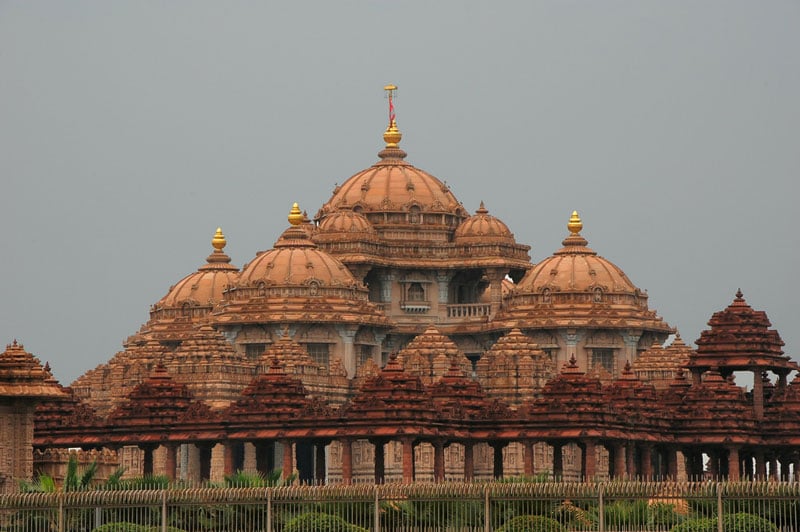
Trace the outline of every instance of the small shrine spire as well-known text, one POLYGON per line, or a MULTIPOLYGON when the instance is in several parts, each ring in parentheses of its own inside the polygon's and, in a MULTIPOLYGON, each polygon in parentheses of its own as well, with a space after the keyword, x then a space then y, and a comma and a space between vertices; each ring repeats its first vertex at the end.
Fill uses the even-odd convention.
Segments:
POLYGON ((389 84, 384 87, 385 92, 386 91, 389 103, 389 124, 383 136, 387 148, 397 148, 402 136, 396 124, 396 117, 394 103, 394 98, 398 87, 392 84, 389 84))

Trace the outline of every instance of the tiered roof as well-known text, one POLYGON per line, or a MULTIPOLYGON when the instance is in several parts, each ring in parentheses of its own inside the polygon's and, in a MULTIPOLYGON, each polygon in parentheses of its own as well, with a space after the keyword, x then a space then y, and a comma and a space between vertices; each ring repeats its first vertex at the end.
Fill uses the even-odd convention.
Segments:
POLYGON ((64 396, 63 392, 57 384, 51 380, 51 375, 45 369, 37 358, 30 353, 24 350, 23 345, 14 340, 0 356, 0 398, 40 399, 64 396))
POLYGON ((530 337, 522 333, 520 329, 514 328, 503 336, 478 360, 476 368, 477 377, 490 397, 499 399, 513 406, 518 406, 523 402, 535 396, 548 380, 556 375, 555 363, 551 359, 530 337))
POLYGON ((664 347, 656 340, 651 347, 639 355, 637 359, 633 362, 632 369, 638 378, 644 381, 652 383, 658 389, 665 389, 675 377, 679 369, 684 367, 688 364, 692 351, 682 340, 680 334, 676 333, 674 340, 668 347, 664 347))
POLYGON ((746 302, 739 289, 733 302, 724 310, 714 313, 708 323, 710 329, 702 331, 700 338, 696 341, 697 347, 696 353, 690 359, 688 366, 692 371, 704 371, 715 367, 725 374, 739 370, 755 370, 759 368, 781 374, 786 374, 792 371, 800 370, 799 366, 783 353, 782 347, 784 343, 776 330, 770 328, 771 324, 765 312, 752 309, 746 302))

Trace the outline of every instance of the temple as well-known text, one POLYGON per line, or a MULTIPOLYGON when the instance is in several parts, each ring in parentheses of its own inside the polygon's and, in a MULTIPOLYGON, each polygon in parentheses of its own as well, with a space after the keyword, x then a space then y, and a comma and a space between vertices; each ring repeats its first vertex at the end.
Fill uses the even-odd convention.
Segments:
POLYGON ((377 162, 342 182, 311 219, 295 202, 288 215, 289 225, 269 249, 259 251, 241 269, 231 263, 222 229, 213 234, 211 255, 151 307, 149 320, 124 342, 124 349, 65 388, 16 340, 0 356, 0 457, 0 491, 14 491, 16 478, 30 478, 35 469, 58 476, 70 448, 86 461, 99 459, 101 472, 121 464, 129 475, 161 474, 188 482, 219 480, 237 470, 266 473, 277 469, 310 483, 468 480, 527 475, 569 480, 612 478, 800 478, 800 381, 793 377, 800 368, 782 350, 783 343, 764 312, 751 309, 739 290, 729 307, 713 315, 693 350, 648 304, 647 292, 637 287, 619 267, 590 248, 578 211, 568 217, 562 248, 532 264, 528 245, 517 242, 510 228, 481 203, 471 215, 444 182, 407 162, 394 112, 394 86, 389 86, 390 117, 377 162), (736 372, 753 373, 752 391, 736 385, 736 372))

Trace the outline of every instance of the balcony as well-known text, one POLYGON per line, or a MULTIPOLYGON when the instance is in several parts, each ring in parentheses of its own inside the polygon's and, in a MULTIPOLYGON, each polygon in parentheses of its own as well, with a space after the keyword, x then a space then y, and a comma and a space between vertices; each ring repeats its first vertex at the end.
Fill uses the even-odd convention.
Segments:
POLYGON ((447 305, 447 319, 453 319, 478 318, 488 318, 491 313, 491 304, 487 303, 473 303, 469 304, 453 304, 447 305))

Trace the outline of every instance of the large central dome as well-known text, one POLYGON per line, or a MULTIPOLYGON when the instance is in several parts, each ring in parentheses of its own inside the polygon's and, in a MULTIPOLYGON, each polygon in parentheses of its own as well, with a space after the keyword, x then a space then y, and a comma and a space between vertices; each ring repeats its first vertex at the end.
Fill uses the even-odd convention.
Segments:
POLYGON ((335 188, 329 201, 324 204, 316 216, 316 220, 321 223, 328 217, 344 209, 363 214, 379 231, 381 226, 413 225, 444 226, 453 229, 469 215, 444 182, 405 161, 406 153, 398 145, 402 136, 393 119, 383 136, 387 146, 377 154, 380 160, 370 167, 357 173, 335 188))

